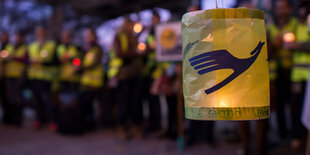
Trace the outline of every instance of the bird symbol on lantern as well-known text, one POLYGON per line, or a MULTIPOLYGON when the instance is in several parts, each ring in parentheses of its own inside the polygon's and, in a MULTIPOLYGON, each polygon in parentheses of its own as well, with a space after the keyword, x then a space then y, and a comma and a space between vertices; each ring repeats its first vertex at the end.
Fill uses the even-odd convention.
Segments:
POLYGON ((232 69, 233 73, 224 80, 214 86, 210 88, 205 90, 205 94, 210 94, 220 89, 229 83, 240 75, 248 69, 255 61, 259 55, 261 50, 265 43, 260 41, 254 50, 250 53, 252 56, 248 58, 242 59, 240 59, 234 56, 228 51, 224 49, 220 50, 216 50, 208 52, 203 53, 199 55, 193 57, 189 59, 190 65, 196 70, 199 75, 201 75, 218 70, 225 69, 232 69))

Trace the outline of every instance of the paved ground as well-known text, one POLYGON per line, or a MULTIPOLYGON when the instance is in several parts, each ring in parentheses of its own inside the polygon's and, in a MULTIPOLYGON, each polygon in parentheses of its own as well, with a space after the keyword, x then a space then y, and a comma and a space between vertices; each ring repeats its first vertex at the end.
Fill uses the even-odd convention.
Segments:
MULTIPOLYGON (((119 154, 123 155, 150 154, 191 154, 226 155, 232 155, 237 154, 237 151, 240 145, 236 143, 219 142, 217 146, 213 148, 206 144, 201 144, 187 148, 182 151, 177 149, 177 143, 173 141, 165 139, 159 139, 154 137, 150 137, 142 140, 133 140, 125 142, 119 141, 114 130, 100 130, 79 136, 73 136, 63 135, 55 133, 51 133, 48 129, 44 129, 37 131, 32 130, 29 125, 23 128, 9 127, 0 125, 0 155, 71 155, 69 154, 78 155, 119 154)), ((292 151, 289 147, 282 146, 268 150, 268 154, 277 154, 282 155, 291 154, 293 155, 304 154, 301 150, 301 152, 292 151)))
POLYGON ((29 127, 20 128, 0 126, 0 155, 66 155, 70 154, 79 155, 118 154, 169 154, 235 154, 239 145, 223 145, 216 148, 211 148, 206 144, 198 145, 181 151, 177 149, 177 143, 173 141, 169 140, 154 138, 155 137, 142 140, 132 140, 127 142, 123 142, 117 139, 114 131, 110 130, 102 130, 80 136, 66 136, 49 132, 46 128, 39 131, 34 131, 29 127))
MULTIPOLYGON (((228 142, 231 137, 236 137, 236 132, 229 133, 224 129, 236 130, 236 122, 226 122, 220 121, 216 122, 215 136, 217 140, 217 147, 211 147, 206 144, 201 144, 185 148, 184 150, 179 150, 177 146, 177 142, 166 139, 158 139, 155 135, 151 135, 147 138, 140 140, 133 140, 125 142, 121 141, 117 138, 116 132, 112 129, 100 129, 93 132, 78 136, 69 136, 51 132, 46 128, 36 131, 32 130, 31 125, 33 118, 33 112, 25 110, 25 115, 27 116, 24 127, 19 128, 6 126, 0 124, 0 155, 79 155, 97 155, 106 154, 110 155, 114 154, 127 155, 136 155, 145 154, 149 155, 156 154, 164 155, 169 154, 190 154, 188 155, 196 154, 219 155, 235 155, 240 147, 240 143, 238 141, 228 142)), ((271 142, 268 145, 268 154, 273 155, 303 155, 305 151, 295 151, 290 149, 288 142, 285 142, 280 145, 276 145, 271 142)), ((277 139, 272 131, 268 133, 270 141, 277 141, 277 139)), ((271 118, 271 124, 273 124, 271 118)))

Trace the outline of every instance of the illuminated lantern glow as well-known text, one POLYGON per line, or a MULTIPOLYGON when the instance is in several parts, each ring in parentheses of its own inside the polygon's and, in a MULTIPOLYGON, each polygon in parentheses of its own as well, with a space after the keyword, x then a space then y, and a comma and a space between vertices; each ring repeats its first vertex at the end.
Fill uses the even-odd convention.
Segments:
POLYGON ((142 42, 140 42, 137 47, 139 53, 143 53, 146 49, 146 44, 142 42))
POLYGON ((41 50, 40 52, 40 56, 44 58, 48 57, 48 51, 46 50, 41 50))
POLYGON ((285 42, 294 42, 295 41, 295 37, 294 33, 290 33, 292 32, 288 33, 285 33, 283 36, 284 43, 285 42))
POLYGON ((138 22, 136 23, 135 23, 133 27, 133 31, 138 34, 138 33, 142 32, 143 28, 142 24, 138 22))
POLYGON ((2 50, 0 54, 1 56, 1 58, 7 58, 9 56, 9 52, 6 50, 2 50))
POLYGON ((190 12, 184 15, 182 19, 182 51, 183 87, 185 114, 185 118, 196 120, 253 120, 269 118, 269 104, 270 100, 269 91, 269 76, 267 56, 267 47, 266 34, 263 11, 259 10, 252 10, 245 8, 237 8, 235 9, 215 9, 190 12))
POLYGON ((75 58, 75 60, 74 58, 72 62, 74 66, 79 66, 81 64, 81 60, 77 58, 75 58))

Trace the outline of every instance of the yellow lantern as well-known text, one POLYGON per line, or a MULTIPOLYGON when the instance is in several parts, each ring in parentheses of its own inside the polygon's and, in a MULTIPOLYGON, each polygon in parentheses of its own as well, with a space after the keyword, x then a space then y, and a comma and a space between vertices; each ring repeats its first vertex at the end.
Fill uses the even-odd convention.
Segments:
POLYGON ((183 59, 183 89, 185 105, 185 115, 187 119, 204 120, 245 120, 264 119, 269 117, 269 77, 267 57, 266 35, 263 11, 243 8, 235 9, 216 9, 197 11, 188 13, 183 16, 182 21, 183 59))

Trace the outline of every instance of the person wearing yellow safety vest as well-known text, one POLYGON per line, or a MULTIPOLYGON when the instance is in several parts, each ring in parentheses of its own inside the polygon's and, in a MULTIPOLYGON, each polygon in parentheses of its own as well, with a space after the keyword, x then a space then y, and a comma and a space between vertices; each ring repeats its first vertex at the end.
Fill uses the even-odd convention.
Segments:
POLYGON ((117 86, 118 81, 117 80, 117 76, 121 67, 123 64, 123 62, 121 58, 117 57, 115 49, 112 47, 111 46, 109 53, 109 59, 107 75, 109 81, 108 84, 110 88, 116 88, 117 86))
POLYGON ((28 76, 33 94, 33 99, 36 111, 36 120, 33 124, 33 128, 37 129, 41 128, 44 123, 49 123, 49 127, 52 132, 57 130, 56 118, 54 106, 52 102, 51 91, 51 85, 52 81, 55 77, 55 66, 57 59, 55 49, 55 41, 48 41, 46 35, 46 28, 40 26, 35 29, 36 41, 32 42, 28 47, 29 63, 28 72, 28 76))
POLYGON ((163 73, 164 68, 162 68, 162 64, 159 64, 155 59, 155 26, 160 23, 160 18, 159 14, 155 11, 153 11, 152 20, 152 26, 146 40, 147 49, 145 53, 144 59, 143 78, 143 83, 142 87, 143 90, 142 95, 143 93, 143 98, 147 100, 149 109, 149 117, 147 129, 149 132, 153 132, 157 131, 161 129, 161 111, 158 91, 151 91, 152 85, 153 85, 158 82, 160 78, 163 73))
POLYGON ((291 51, 284 48, 284 42, 285 42, 284 38, 287 34, 291 34, 295 32, 296 27, 297 23, 297 18, 291 17, 292 7, 292 3, 288 0, 277 0, 275 3, 275 14, 274 23, 269 24, 267 27, 270 38, 272 53, 276 53, 274 59, 269 60, 269 65, 271 73, 271 80, 275 80, 276 84, 277 93, 276 104, 276 111, 279 136, 282 139, 287 138, 287 129, 286 122, 287 118, 285 115, 285 105, 290 101, 291 91, 291 82, 290 77, 292 65, 292 55, 291 51))
POLYGON ((97 38, 95 33, 93 29, 86 29, 84 32, 84 47, 83 45, 84 54, 82 62, 82 71, 80 80, 81 90, 80 97, 79 102, 80 100, 80 106, 82 114, 82 123, 86 130, 90 130, 95 128, 94 116, 93 107, 93 103, 95 96, 101 103, 101 94, 103 85, 104 73, 103 66, 101 62, 103 56, 103 52, 101 48, 97 43, 97 38))
POLYGON ((5 80, 5 93, 7 97, 8 101, 8 111, 7 111, 9 119, 9 123, 13 125, 20 126, 22 123, 23 106, 22 93, 22 87, 24 83, 25 79, 26 64, 27 56, 27 47, 25 43, 24 45, 23 38, 23 34, 20 32, 16 32, 14 36, 14 46, 10 46, 5 49, 8 53, 5 59, 4 58, 5 66, 4 72, 5 80))
POLYGON ((158 92, 164 94, 167 102, 168 118, 168 125, 166 130, 163 136, 174 140, 177 138, 177 106, 178 102, 177 101, 178 96, 177 98, 178 89, 177 84, 179 81, 177 81, 178 74, 177 71, 177 65, 179 69, 180 65, 180 64, 176 62, 167 62, 163 63, 160 63, 158 67, 160 67, 161 72, 160 77, 160 79, 157 86, 153 87, 151 91, 157 90, 158 88, 158 92))
POLYGON ((116 108, 116 104, 118 92, 118 80, 117 76, 120 69, 123 63, 122 59, 118 57, 117 58, 116 52, 113 46, 114 45, 112 45, 109 50, 109 58, 107 72, 107 82, 105 94, 105 96, 108 97, 104 100, 107 101, 104 105, 105 105, 103 112, 105 116, 103 116, 103 123, 108 124, 115 124, 116 122, 116 111, 112 112, 113 113, 108 113, 109 109, 111 109, 116 108))
POLYGON ((127 139, 129 134, 127 129, 129 128, 133 137, 138 138, 143 138, 140 130, 140 126, 142 122, 142 109, 140 92, 141 92, 142 61, 140 58, 140 55, 137 51, 137 38, 133 34, 133 27, 134 23, 128 18, 130 17, 125 17, 123 25, 121 31, 115 35, 114 42, 114 48, 116 52, 117 57, 121 59, 123 63, 117 75, 118 80, 117 103, 117 116, 118 130, 119 138, 123 140, 127 139))
POLYGON ((60 61, 61 65, 60 69, 59 78, 61 85, 61 92, 64 92, 77 91, 79 87, 80 77, 80 76, 78 72, 81 67, 81 54, 76 46, 71 43, 72 33, 66 30, 61 33, 60 44, 58 44, 56 50, 58 58, 60 61))
POLYGON ((309 77, 310 69, 309 71, 310 63, 310 54, 309 50, 304 50, 304 44, 310 44, 310 36, 307 22, 306 21, 310 10, 307 10, 307 2, 301 2, 298 11, 299 20, 296 28, 295 37, 295 41, 290 42, 285 45, 285 47, 293 51, 293 66, 291 74, 292 86, 292 102, 291 106, 292 126, 292 134, 293 138, 292 142, 292 146, 294 149, 303 148, 305 144, 307 134, 307 130, 303 125, 300 118, 301 118, 302 108, 303 106, 306 87, 309 77))
POLYGON ((0 37, 0 98, 4 114, 3 115, 2 122, 5 124, 9 124, 10 120, 9 114, 9 110, 7 98, 5 91, 5 80, 4 71, 5 67, 4 60, 7 58, 8 54, 8 50, 6 49, 12 49, 13 47, 9 42, 9 36, 7 32, 6 31, 2 31, 0 37))
POLYGON ((58 75, 60 86, 60 91, 58 95, 59 102, 58 107, 58 131, 62 133, 79 133, 83 132, 82 126, 80 118, 80 108, 78 104, 78 100, 80 81, 81 62, 82 55, 79 50, 77 46, 72 43, 72 32, 68 30, 62 30, 60 37, 60 41, 56 48, 57 57, 60 63, 59 72, 59 77, 58 75))

